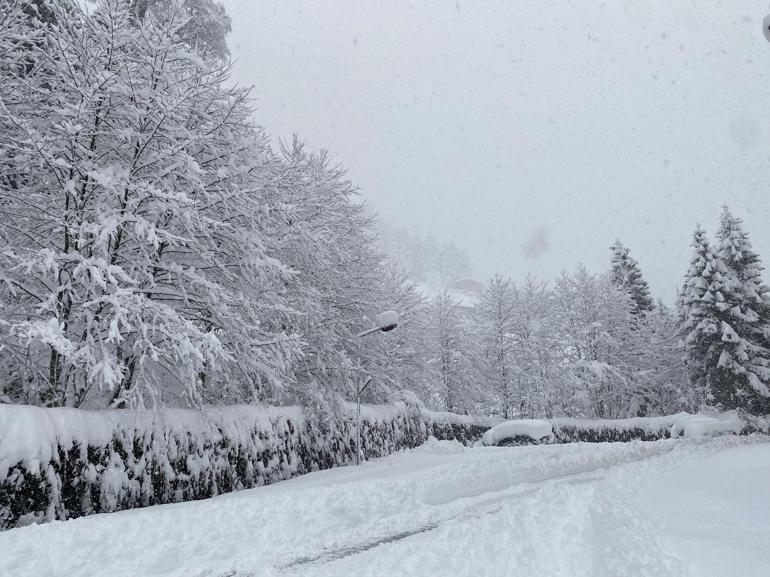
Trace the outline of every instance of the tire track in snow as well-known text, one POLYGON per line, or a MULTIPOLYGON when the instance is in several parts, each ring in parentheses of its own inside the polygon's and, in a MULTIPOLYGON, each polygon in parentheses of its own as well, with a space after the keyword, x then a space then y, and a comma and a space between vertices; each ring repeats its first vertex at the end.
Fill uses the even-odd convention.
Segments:
POLYGON ((452 498, 428 504, 434 506, 443 506, 465 499, 475 499, 492 494, 498 494, 493 497, 474 501, 472 505, 459 512, 419 526, 361 542, 333 549, 325 549, 317 554, 296 558, 284 564, 275 566, 279 572, 290 573, 311 565, 322 565, 330 563, 374 549, 381 546, 401 541, 417 535, 432 531, 447 523, 468 520, 498 513, 502 508, 502 503, 524 497, 542 489, 543 485, 551 483, 581 484, 599 481, 604 477, 591 474, 669 454, 676 447, 672 445, 661 451, 625 459, 614 463, 601 462, 589 467, 579 467, 569 471, 556 474, 548 474, 511 484, 494 486, 477 493, 463 493, 452 498))

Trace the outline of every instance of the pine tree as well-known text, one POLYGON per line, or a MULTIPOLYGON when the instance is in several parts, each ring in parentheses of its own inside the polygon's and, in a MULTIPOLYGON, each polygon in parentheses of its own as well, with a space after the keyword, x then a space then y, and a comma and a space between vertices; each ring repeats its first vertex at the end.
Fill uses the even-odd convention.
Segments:
POLYGON ((618 240, 609 248, 612 252, 611 267, 611 279, 614 284, 629 294, 633 302, 632 314, 637 317, 653 309, 654 305, 647 283, 644 279, 637 261, 630 255, 630 251, 618 240))
POLYGON ((759 257, 752 249, 748 234, 743 230, 742 221, 731 214, 726 206, 722 214, 718 236, 719 246, 716 258, 716 267, 721 279, 719 290, 716 294, 716 320, 719 324, 720 341, 712 344, 708 360, 707 384, 714 404, 726 409, 742 408, 754 412, 762 411, 770 394, 770 350, 767 345, 770 326, 767 312, 770 305, 769 288, 763 284, 761 276, 762 268, 759 257))
POLYGON ((679 296, 677 311, 680 335, 684 349, 684 358, 690 387, 702 393, 706 391, 709 369, 709 357, 713 348, 719 345, 720 333, 720 326, 717 318, 719 313, 718 304, 721 298, 722 276, 717 268, 715 255, 711 247, 706 233, 699 225, 694 232, 692 245, 694 253, 679 296))

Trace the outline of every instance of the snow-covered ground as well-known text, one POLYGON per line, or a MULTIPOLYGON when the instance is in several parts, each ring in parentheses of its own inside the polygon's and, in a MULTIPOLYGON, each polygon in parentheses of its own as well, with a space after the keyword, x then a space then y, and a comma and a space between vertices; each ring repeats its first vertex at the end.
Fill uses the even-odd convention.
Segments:
POLYGON ((339 576, 585 576, 707 577, 720 575, 767 576, 767 536, 770 532, 770 449, 767 438, 723 438, 604 444, 576 444, 503 448, 489 447, 466 448, 452 442, 436 442, 365 465, 320 472, 263 488, 226 495, 206 501, 160 506, 0 532, 0 576, 129 576, 232 577, 290 575, 339 576))

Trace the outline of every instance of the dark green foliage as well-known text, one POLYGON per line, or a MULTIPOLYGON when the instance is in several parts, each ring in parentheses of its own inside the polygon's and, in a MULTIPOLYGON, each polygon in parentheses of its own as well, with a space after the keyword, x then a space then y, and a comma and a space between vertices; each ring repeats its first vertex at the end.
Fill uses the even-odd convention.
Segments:
POLYGON ((544 444, 544 441, 540 440, 540 441, 526 435, 518 435, 504 439, 496 445, 502 447, 516 446, 533 445, 537 445, 544 444))
MULTIPOLYGON (((223 493, 265 485, 309 472, 350 464, 355 461, 355 421, 341 420, 322 430, 312 419, 295 420, 292 416, 272 416, 269 431, 264 424, 255 423, 247 436, 233 437, 219 424, 212 433, 171 430, 157 424, 152 427, 115 428, 109 443, 102 446, 73 444, 67 447, 57 443, 52 460, 34 469, 20 462, 10 467, 6 476, 0 479, 0 530, 36 522, 71 519, 91 514, 206 498, 223 493)), ((415 410, 399 414, 390 420, 362 421, 362 453, 367 459, 382 457, 399 450, 419 446, 431 435, 441 439, 453 439, 469 444, 479 439, 488 428, 480 425, 436 422, 415 410)))
POLYGON ((563 425, 554 428, 554 435, 556 443, 591 442, 595 443, 604 442, 627 442, 635 440, 652 441, 670 438, 670 428, 665 427, 652 431, 637 427, 633 428, 598 427, 582 427, 578 425, 563 425))
POLYGON ((470 444, 480 438, 489 427, 480 425, 462 425, 454 423, 445 423, 435 422, 430 425, 431 435, 438 440, 455 440, 465 444, 470 444))
POLYGON ((741 409, 755 414, 767 413, 770 406, 770 289, 763 283, 760 257, 753 251, 748 234, 744 231, 741 219, 734 217, 725 206, 722 214, 716 250, 711 248, 705 233, 699 227, 692 242, 695 250, 679 299, 679 319, 689 376, 692 385, 705 391, 706 402, 723 410, 741 409))

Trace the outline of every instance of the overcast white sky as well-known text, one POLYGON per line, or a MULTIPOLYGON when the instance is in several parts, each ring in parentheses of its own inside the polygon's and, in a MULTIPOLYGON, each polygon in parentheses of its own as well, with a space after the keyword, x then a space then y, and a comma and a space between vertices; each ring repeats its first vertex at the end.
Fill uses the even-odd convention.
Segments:
POLYGON ((597 271, 608 267, 609 244, 619 237, 637 258, 656 295, 671 303, 689 261, 691 232, 699 221, 713 234, 724 201, 744 220, 759 253, 770 266, 770 44, 762 37, 761 20, 770 9, 766 0, 580 1, 555 0, 463 1, 223 0, 234 24, 230 44, 236 63, 234 77, 240 84, 253 84, 258 102, 257 120, 275 137, 287 138, 296 131, 313 147, 327 147, 343 163, 371 206, 390 224, 456 241, 470 252, 475 277, 484 280, 496 271, 521 280, 529 271, 549 278, 582 262, 597 271))

